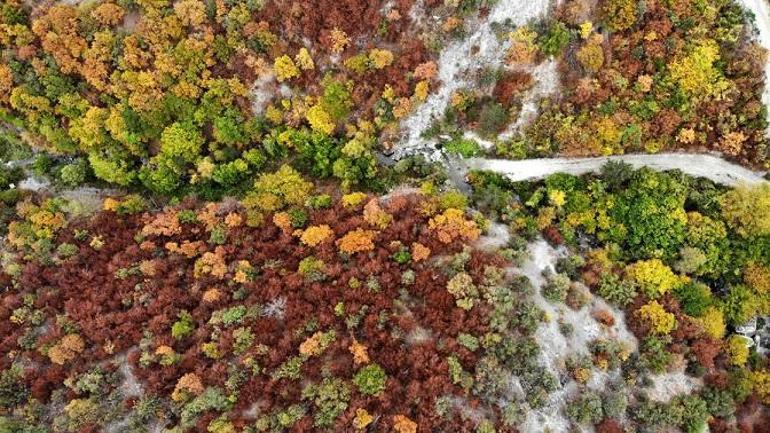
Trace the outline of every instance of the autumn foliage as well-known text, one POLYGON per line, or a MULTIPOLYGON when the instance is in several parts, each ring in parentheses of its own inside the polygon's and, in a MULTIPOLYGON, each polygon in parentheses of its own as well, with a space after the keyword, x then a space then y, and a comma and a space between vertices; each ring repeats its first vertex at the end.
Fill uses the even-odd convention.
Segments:
MULTIPOLYGON (((418 196, 402 196, 367 204, 367 210, 335 203, 332 207, 309 211, 300 233, 291 233, 267 221, 259 227, 231 223, 246 210, 237 202, 215 203, 199 207, 189 200, 177 207, 121 217, 109 210, 75 221, 57 233, 56 241, 75 244, 78 252, 55 266, 19 256, 18 287, 4 290, 1 314, 4 319, 20 306, 22 296, 35 296, 34 306, 47 318, 61 318, 39 337, 49 345, 47 356, 18 344, 27 326, 8 327, 4 320, 0 351, 10 355, 0 360, 3 370, 22 357, 35 360, 42 367, 25 375, 24 384, 43 402, 64 384, 63 364, 73 374, 83 374, 95 365, 111 366, 114 354, 128 353, 128 366, 147 392, 182 405, 196 405, 232 385, 232 369, 249 373, 239 379, 228 421, 239 427, 251 421, 240 415, 258 399, 264 414, 276 413, 299 401, 305 382, 319 385, 304 392, 333 392, 345 401, 344 409, 330 421, 337 431, 369 425, 376 416, 382 428, 408 433, 425 430, 470 431, 472 424, 456 415, 445 419, 435 416, 433 403, 438 396, 463 392, 450 381, 445 360, 455 347, 438 345, 437 340, 453 341, 459 332, 484 333, 489 319, 484 308, 460 309, 446 289, 448 277, 427 258, 461 251, 462 241, 477 238, 479 229, 458 210, 432 218, 422 213, 426 199, 418 196), (372 396, 360 393, 351 381, 356 373, 381 366, 384 390, 372 396), (414 331, 418 326, 431 332, 438 339, 407 343, 400 336, 414 331), (299 273, 310 257, 320 273, 318 278, 307 278, 299 273), (410 292, 406 311, 394 304, 406 286, 410 292), (415 262, 396 261, 393 256, 412 249, 415 262), (99 250, 90 245, 93 236, 103 239, 99 250), (323 382, 330 374, 340 382, 323 382), (387 213, 389 224, 381 223, 387 213)), ((473 251, 468 282, 474 283, 486 265, 500 264, 502 259, 473 251)), ((324 415, 314 409, 298 417, 294 428, 310 432, 324 415)), ((476 354, 463 355, 471 372, 476 354)), ((204 427, 214 419, 206 416, 197 419, 204 427)))

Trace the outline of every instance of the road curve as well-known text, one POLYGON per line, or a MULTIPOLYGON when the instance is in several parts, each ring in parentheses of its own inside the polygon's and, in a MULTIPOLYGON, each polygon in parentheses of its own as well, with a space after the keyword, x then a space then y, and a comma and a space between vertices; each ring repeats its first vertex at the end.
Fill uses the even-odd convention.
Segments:
POLYGON ((644 166, 661 171, 678 169, 691 176, 708 178, 714 182, 730 186, 741 184, 756 184, 767 182, 763 177, 763 173, 754 171, 716 156, 707 154, 663 153, 651 155, 644 154, 586 158, 553 158, 518 160, 489 159, 473 158, 457 162, 456 169, 464 175, 470 170, 488 170, 504 174, 514 181, 542 178, 554 173, 560 172, 578 175, 599 170, 607 161, 623 161, 637 168, 644 166))

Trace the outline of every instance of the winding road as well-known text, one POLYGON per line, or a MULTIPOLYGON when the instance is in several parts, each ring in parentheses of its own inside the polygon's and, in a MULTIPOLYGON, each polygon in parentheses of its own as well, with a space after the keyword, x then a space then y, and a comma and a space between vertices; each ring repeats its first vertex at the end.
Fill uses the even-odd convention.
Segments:
POLYGON ((710 154, 665 153, 651 155, 641 154, 586 158, 557 158, 514 160, 473 158, 465 160, 450 160, 450 176, 456 181, 457 174, 463 177, 471 170, 488 170, 503 174, 515 181, 542 178, 554 173, 560 172, 578 175, 598 171, 607 161, 623 161, 637 168, 645 166, 661 171, 678 169, 691 176, 708 178, 714 182, 730 186, 741 184, 754 185, 767 182, 762 172, 757 172, 710 154))

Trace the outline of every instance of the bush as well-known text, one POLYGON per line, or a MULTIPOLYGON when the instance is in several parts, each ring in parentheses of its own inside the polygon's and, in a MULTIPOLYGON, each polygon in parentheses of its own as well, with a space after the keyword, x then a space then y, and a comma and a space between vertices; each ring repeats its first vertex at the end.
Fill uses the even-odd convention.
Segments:
POLYGON ((597 291, 599 295, 611 303, 621 307, 623 307, 631 303, 637 295, 636 287, 632 282, 625 280, 613 273, 608 273, 603 275, 602 276, 597 291))
POLYGON ((509 114, 501 104, 494 102, 489 102, 483 106, 479 115, 479 131, 481 135, 486 137, 493 136, 503 130, 509 121, 509 114))
POLYGON ((60 170, 59 176, 61 180, 65 185, 72 186, 77 186, 85 182, 88 172, 88 166, 85 160, 79 160, 75 162, 64 166, 60 170))
POLYGON ((667 345, 666 341, 658 337, 649 337, 642 340, 640 347, 640 367, 653 373, 661 373, 665 372, 667 367, 672 360, 672 356, 667 350, 667 345))
POLYGON ((566 410, 567 415, 571 420, 580 424, 595 424, 602 420, 604 416, 601 397, 593 391, 589 391, 577 398, 567 403, 566 410))
POLYGON ((610 418, 621 418, 625 414, 628 404, 628 399, 623 393, 611 393, 603 397, 602 405, 605 417, 610 418))
POLYGON ((561 303, 565 302, 570 285, 570 278, 565 274, 558 273, 560 274, 548 274, 546 283, 542 288, 542 293, 544 298, 555 303, 559 302, 561 303))
POLYGON ((457 137, 444 144, 444 148, 446 152, 459 155, 465 158, 469 158, 481 155, 483 151, 480 145, 474 140, 457 137))

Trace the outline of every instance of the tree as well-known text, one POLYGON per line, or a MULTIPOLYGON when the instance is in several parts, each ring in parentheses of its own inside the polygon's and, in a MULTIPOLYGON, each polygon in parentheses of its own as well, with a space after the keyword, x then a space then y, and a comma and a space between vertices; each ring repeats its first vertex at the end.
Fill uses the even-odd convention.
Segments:
POLYGON ((77 161, 63 166, 59 174, 61 181, 65 184, 71 186, 77 186, 85 182, 88 173, 87 169, 88 169, 87 163, 83 160, 79 160, 77 161))
POLYGON ((336 127, 335 123, 332 118, 324 109, 322 105, 315 105, 309 109, 306 114, 306 118, 310 124, 313 130, 330 136, 334 131, 336 127))
POLYGON ((610 28, 615 31, 622 31, 631 28, 636 22, 636 13, 637 3, 632 0, 604 0, 602 4, 602 12, 605 21, 610 28))
POLYGON ((475 221, 466 220, 464 216, 464 212, 458 209, 452 208, 446 210, 442 213, 432 218, 429 222, 429 229, 434 232, 440 242, 447 244, 459 239, 470 241, 477 239, 481 233, 475 221))
POLYGON ((544 298, 554 303, 560 302, 562 303, 566 301, 569 288, 571 283, 569 277, 565 274, 557 273, 559 274, 554 274, 548 275, 546 284, 543 286, 542 291, 544 298))
POLYGON ((602 39, 601 35, 596 35, 596 40, 593 39, 584 45, 577 51, 576 56, 581 65, 588 71, 592 73, 598 73, 604 62, 604 52, 601 45, 602 39))
POLYGON ((704 315, 706 311, 713 303, 711 291, 707 285, 693 282, 688 282, 677 287, 673 290, 674 295, 680 303, 684 312, 689 315, 695 317, 700 317, 704 315))
POLYGON ((334 233, 328 225, 321 225, 319 226, 311 226, 301 232, 300 239, 302 243, 311 246, 316 246, 330 238, 334 236, 334 233))
POLYGON ((85 343, 79 335, 75 334, 67 334, 56 344, 48 350, 48 356, 53 363, 62 365, 72 360, 85 349, 85 343))
POLYGON ((340 250, 342 252, 346 254, 353 254, 359 252, 363 252, 372 251, 374 248, 374 240, 377 234, 376 231, 362 229, 358 228, 345 234, 342 238, 338 239, 336 243, 340 250))
POLYGON ((649 326, 653 334, 663 335, 667 335, 676 328, 677 322, 674 314, 667 312, 662 305, 656 301, 652 301, 641 307, 637 312, 637 315, 649 326))
POLYGON ((279 82, 283 82, 290 79, 300 76, 300 70, 295 64, 293 60, 287 55, 283 55, 275 59, 273 68, 276 78, 279 82))
POLYGON ((599 285, 597 289, 597 293, 604 298, 614 304, 623 307, 632 302, 637 295, 636 286, 633 281, 624 279, 613 273, 607 273, 602 275, 599 285))
POLYGON ((313 188, 313 184, 304 180, 299 172, 287 165, 282 165, 275 173, 264 173, 254 182, 254 191, 244 200, 244 204, 265 211, 275 211, 283 208, 286 206, 298 206, 303 205, 313 188))
POLYGON ((746 337, 736 335, 732 335, 727 341, 726 347, 726 351, 730 357, 731 364, 738 367, 743 367, 747 362, 749 355, 749 349, 746 341, 746 337))
POLYGON ((728 293, 724 298, 721 304, 721 308, 728 322, 734 325, 743 325, 756 315, 760 308, 759 299, 748 287, 741 285, 731 287, 728 293))
POLYGON ((354 383, 360 392, 366 395, 376 395, 380 393, 385 389, 387 378, 387 376, 383 369, 377 364, 369 364, 359 370, 353 378, 354 383))
POLYGON ((720 340, 723 338, 726 331, 726 326, 723 314, 721 310, 713 306, 706 309, 699 321, 703 327, 707 335, 716 340, 720 340))
POLYGON ((655 299, 677 287, 682 283, 682 280, 667 266, 659 259, 652 259, 637 262, 627 267, 626 272, 627 276, 638 285, 642 292, 650 298, 655 299))
POLYGON ((676 255, 684 242, 687 217, 684 207, 687 189, 673 174, 656 172, 646 168, 635 171, 628 185, 613 201, 615 205, 606 212, 612 221, 608 228, 600 231, 600 236, 621 246, 626 256, 637 259, 646 259, 653 258, 670 259, 676 255))
POLYGON ((682 89, 693 97, 699 98, 717 95, 729 86, 714 64, 720 60, 718 44, 714 40, 707 39, 690 48, 690 53, 674 61, 670 67, 671 76, 682 89))
POLYGON ((770 235, 770 184, 763 183, 755 186, 740 185, 724 194, 720 199, 722 216, 730 228, 743 237, 749 237, 770 235))
POLYGON ((593 392, 587 392, 581 396, 567 403, 566 410, 567 416, 574 421, 581 424, 595 424, 602 420, 603 416, 602 401, 600 396, 593 392))
POLYGON ((205 4, 199 0, 183 0, 174 3, 174 12, 179 18, 183 25, 194 27, 198 27, 205 22, 206 18, 205 4))
POLYGON ((538 45, 545 56, 558 56, 568 44, 570 40, 570 33, 566 26, 561 21, 553 21, 548 28, 547 31, 538 38, 538 45))
POLYGON ((308 386, 303 390, 302 395, 303 399, 308 399, 312 401, 316 409, 315 420, 314 425, 318 427, 330 427, 340 415, 347 409, 350 396, 350 391, 347 384, 342 379, 336 378, 324 378, 320 384, 312 384, 308 386))
POLYGON ((199 376, 194 373, 187 373, 180 377, 173 391, 171 398, 175 401, 182 401, 186 400, 192 396, 196 396, 201 395, 204 391, 204 386, 199 376))
POLYGON ((413 421, 407 417, 401 414, 393 416, 393 429, 398 433, 417 433, 417 424, 413 421))
POLYGON ((754 391, 764 404, 770 404, 770 370, 759 370, 751 373, 751 380, 753 384, 754 391))
POLYGON ((163 130, 160 141, 160 155, 164 157, 169 161, 181 167, 196 160, 199 156, 205 140, 198 129, 191 123, 177 123, 172 124, 163 130))

